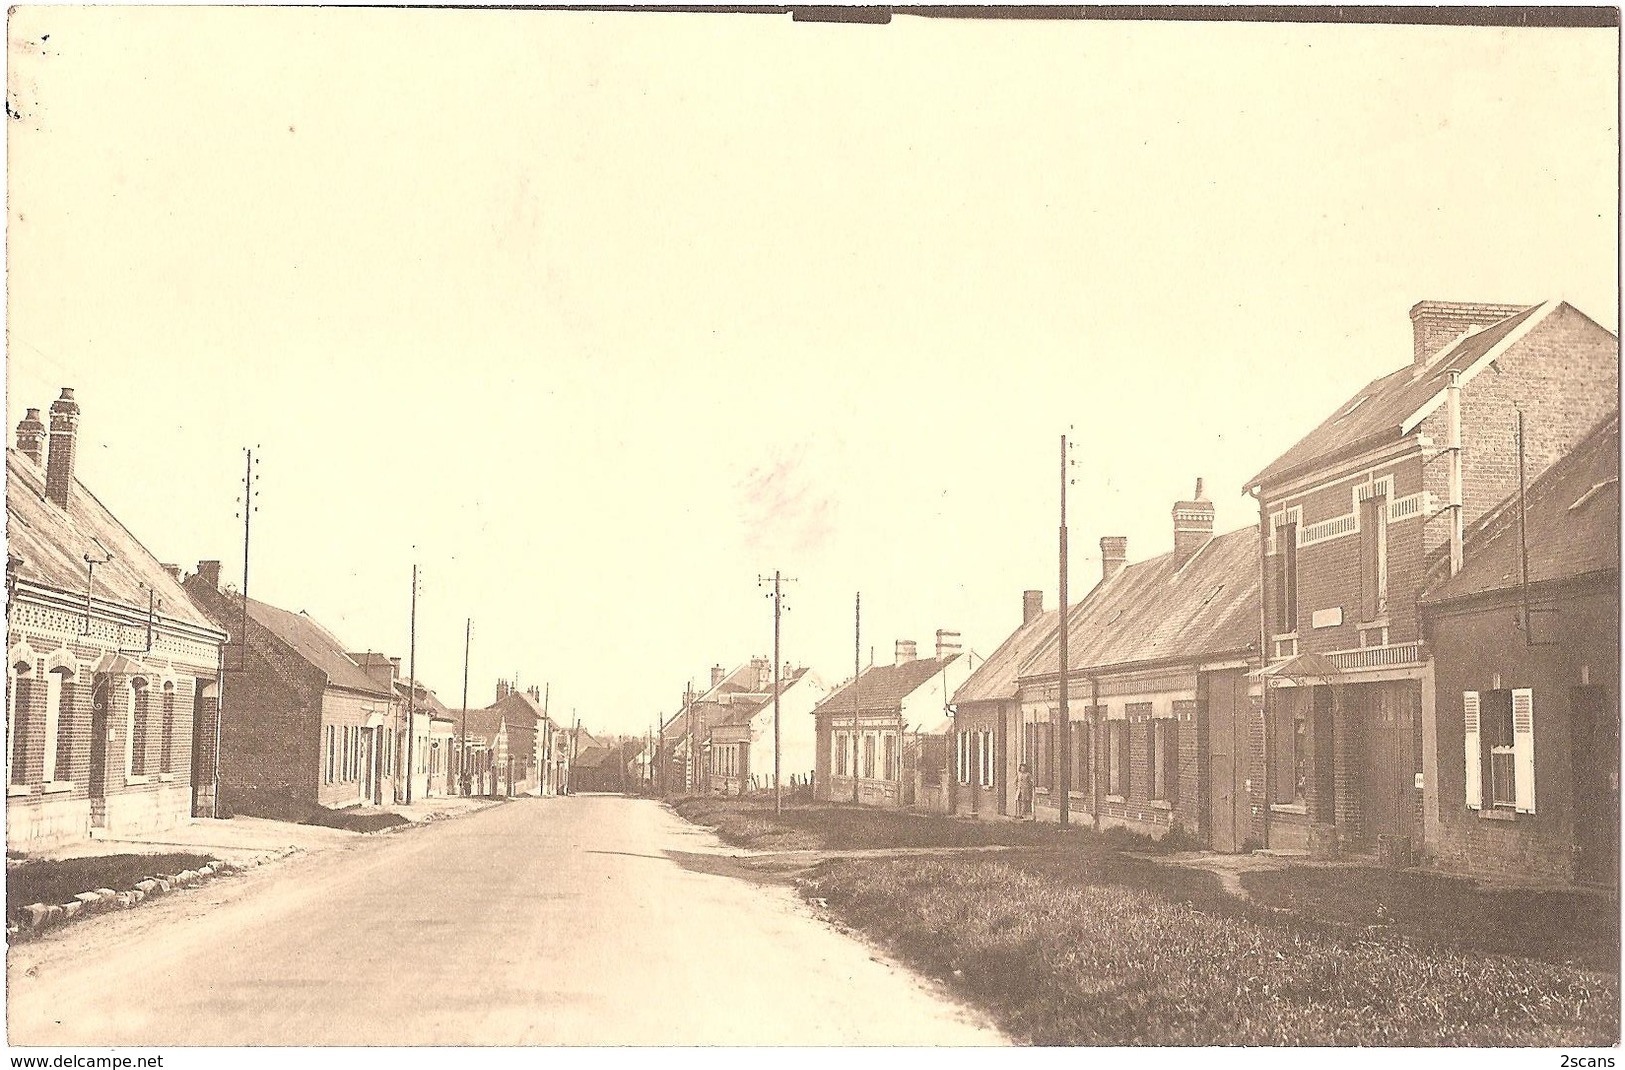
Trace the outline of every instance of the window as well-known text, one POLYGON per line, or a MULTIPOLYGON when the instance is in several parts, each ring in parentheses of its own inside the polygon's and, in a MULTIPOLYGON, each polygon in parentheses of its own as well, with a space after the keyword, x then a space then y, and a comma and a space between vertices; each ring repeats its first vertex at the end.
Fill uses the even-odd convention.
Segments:
POLYGON ((1037 763, 1033 771, 1035 785, 1046 790, 1053 790, 1055 781, 1055 740, 1054 723, 1048 721, 1035 725, 1037 740, 1037 763))
POLYGON ((1386 496, 1373 495, 1360 501, 1361 607, 1361 622, 1376 621, 1385 617, 1387 610, 1387 562, 1386 555, 1388 500, 1386 496))
POLYGON ((127 767, 128 775, 141 776, 147 774, 147 748, 150 714, 150 698, 148 682, 140 677, 131 680, 132 701, 130 738, 127 767))
POLYGON ((1154 800, 1173 802, 1177 800, 1178 734, 1178 721, 1170 718, 1156 718, 1151 721, 1148 736, 1151 789, 1150 798, 1154 800))
POLYGON ((995 757, 993 732, 989 730, 984 730, 978 733, 980 758, 978 782, 980 786, 989 788, 995 785, 995 757))
POLYGON ((324 782, 330 784, 334 782, 336 774, 335 764, 337 751, 336 744, 336 727, 329 724, 326 728, 325 763, 324 776, 324 782))
POLYGON ((884 738, 884 775, 886 779, 895 780, 899 779, 897 765, 897 738, 895 734, 887 734, 884 738))
POLYGON ((1108 794, 1126 798, 1129 784, 1128 769, 1128 722, 1124 720, 1108 721, 1108 794))
POLYGON ((847 775, 847 751, 846 734, 838 732, 832 734, 832 764, 834 768, 834 775, 843 776, 847 775))
POLYGON ((1297 524, 1293 522, 1283 522, 1276 525, 1275 534, 1277 552, 1274 557, 1274 592, 1276 620, 1279 633, 1283 634, 1297 632, 1297 524))
POLYGON ((967 786, 970 782, 971 761, 970 756, 970 745, 971 733, 967 731, 957 731, 956 736, 955 772, 958 783, 967 786))
POLYGON ((1534 813, 1534 771, 1533 696, 1530 688, 1481 692, 1464 692, 1465 790, 1467 806, 1483 810, 1487 785, 1488 809, 1534 813))
POLYGON ((160 733, 160 759, 159 772, 166 774, 172 772, 175 725, 175 703, 176 695, 174 682, 166 682, 163 689, 162 708, 162 717, 160 733))
POLYGON ((1104 710, 1093 707, 1085 707, 1086 720, 1072 724, 1072 742, 1074 758, 1074 789, 1084 794, 1092 794, 1094 781, 1093 754, 1093 742, 1094 720, 1097 715, 1103 715, 1104 710))
POLYGON ((34 688, 33 665, 27 662, 19 662, 13 665, 11 710, 9 714, 10 726, 10 760, 9 783, 15 785, 23 785, 27 783, 28 746, 31 729, 33 692, 34 688))
POLYGON ((57 706, 55 767, 52 779, 62 782, 70 782, 74 774, 73 759, 73 748, 75 721, 74 715, 77 687, 69 672, 63 670, 52 675, 60 675, 60 693, 57 706))
POLYGON ((873 779, 875 775, 875 736, 871 732, 863 735, 862 745, 863 749, 862 766, 862 777, 869 779, 873 779))
POLYGON ((45 674, 46 692, 46 701, 43 746, 43 761, 42 780, 48 783, 57 780, 58 755, 62 748, 60 736, 64 673, 60 671, 49 671, 45 674))

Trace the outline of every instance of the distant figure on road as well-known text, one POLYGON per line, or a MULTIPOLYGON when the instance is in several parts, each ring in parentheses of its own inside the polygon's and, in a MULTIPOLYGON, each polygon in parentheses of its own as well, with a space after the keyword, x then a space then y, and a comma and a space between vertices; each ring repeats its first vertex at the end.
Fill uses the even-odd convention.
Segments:
POLYGON ((1018 819, 1032 818, 1033 790, 1032 778, 1028 766, 1024 763, 1019 766, 1017 781, 1017 813, 1018 819))

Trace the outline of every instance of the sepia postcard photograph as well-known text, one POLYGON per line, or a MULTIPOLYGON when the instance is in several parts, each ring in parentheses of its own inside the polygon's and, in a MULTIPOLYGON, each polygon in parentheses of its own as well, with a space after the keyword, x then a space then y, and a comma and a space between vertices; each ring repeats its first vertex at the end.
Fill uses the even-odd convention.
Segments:
POLYGON ((1368 1061, 1614 1068, 1620 1036, 1620 7, 38 6, 9 8, 6 65, 5 1047, 12 1067, 437 1066, 443 1058, 531 1065, 571 1047, 620 1067, 649 1056, 756 1066, 823 1061, 815 1049, 971 1066, 971 1048, 1095 1049, 1038 1060, 1368 1061))

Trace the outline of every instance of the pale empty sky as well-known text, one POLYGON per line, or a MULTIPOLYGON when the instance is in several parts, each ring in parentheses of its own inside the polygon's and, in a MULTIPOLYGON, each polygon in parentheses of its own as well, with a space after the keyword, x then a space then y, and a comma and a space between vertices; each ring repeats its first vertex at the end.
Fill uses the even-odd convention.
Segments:
POLYGON ((602 730, 640 731, 677 706, 685 682, 771 649, 771 614, 756 577, 777 567, 792 575, 783 654, 836 680, 852 672, 852 594, 864 592, 863 658, 950 627, 986 655, 1017 622, 1024 587, 1056 600, 1057 438, 1075 426, 1078 462, 1071 512, 1075 597, 1098 577, 1098 537, 1125 534, 1133 561, 1171 548, 1170 507, 1205 476, 1225 531, 1257 520, 1241 485, 1363 383, 1410 360, 1408 308, 1420 298, 1529 302, 1560 296, 1617 330, 1617 32, 1220 24, 958 22, 900 17, 887 27, 800 24, 775 16, 344 10, 21 8, 10 19, 8 426, 70 384, 82 403, 80 477, 165 562, 223 558, 228 581, 241 576, 240 449, 258 444, 264 465, 253 546, 252 594, 316 617, 352 646, 407 654, 410 565, 421 563, 418 674, 455 706, 461 695, 463 619, 475 617, 471 702, 488 703, 499 674, 552 685, 554 714, 602 730))

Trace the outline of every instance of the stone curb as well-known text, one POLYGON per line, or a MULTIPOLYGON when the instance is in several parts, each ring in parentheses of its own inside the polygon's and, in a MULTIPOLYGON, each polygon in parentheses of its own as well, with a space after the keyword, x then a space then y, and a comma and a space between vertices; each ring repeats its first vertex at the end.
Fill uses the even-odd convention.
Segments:
POLYGON ((120 891, 109 888, 77 893, 70 902, 61 905, 36 903, 22 907, 20 916, 7 924, 6 933, 8 940, 41 932, 72 919, 109 911, 132 908, 145 900, 208 881, 219 875, 243 871, 285 858, 302 850, 294 845, 239 861, 215 860, 193 870, 184 870, 175 874, 164 874, 139 880, 132 889, 120 891))

